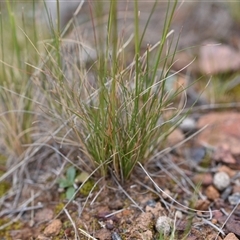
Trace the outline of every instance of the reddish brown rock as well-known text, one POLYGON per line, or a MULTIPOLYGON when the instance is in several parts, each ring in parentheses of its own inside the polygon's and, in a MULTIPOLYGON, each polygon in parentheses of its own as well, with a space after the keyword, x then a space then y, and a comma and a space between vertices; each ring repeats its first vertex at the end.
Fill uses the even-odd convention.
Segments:
POLYGON ((238 238, 234 235, 236 234, 230 233, 222 240, 238 240, 238 238))
POLYGON ((104 228, 101 229, 96 231, 96 234, 95 232, 94 237, 100 240, 109 240, 113 239, 111 237, 111 232, 108 230, 104 228))
POLYGON ((236 172, 237 171, 233 170, 230 168, 224 165, 218 168, 219 173, 220 172, 224 172, 227 173, 230 177, 231 179, 234 175, 235 177, 236 172))
POLYGON ((62 222, 58 219, 53 220, 47 227, 46 227, 44 231, 44 235, 48 237, 53 236, 57 236, 59 233, 62 227, 62 222))
POLYGON ((201 200, 197 200, 195 204, 195 209, 198 210, 203 211, 207 211, 210 205, 210 201, 206 200, 199 199, 201 200))
POLYGON ((209 200, 214 200, 218 198, 219 198, 220 194, 216 188, 213 186, 211 185, 206 188, 205 193, 209 200))
MULTIPOLYGON (((216 147, 224 144, 225 148, 227 145, 229 148, 229 153, 233 155, 240 155, 240 150, 239 146, 240 142, 240 124, 239 126, 240 118, 240 113, 232 112, 224 112, 222 113, 210 113, 203 116, 199 119, 197 126, 200 129, 207 126, 197 137, 197 141, 201 143, 206 143, 212 146, 216 147)), ((225 161, 230 161, 224 157, 224 158, 225 161)), ((230 159, 233 160, 235 159, 230 159)))
POLYGON ((202 46, 201 45, 199 56, 199 66, 201 70, 202 73, 207 74, 216 74, 239 70, 240 66, 240 53, 230 46, 228 45, 211 42, 209 42, 202 46))
POLYGON ((199 184, 199 183, 203 185, 204 186, 208 186, 212 184, 213 182, 213 178, 211 174, 209 173, 200 173, 202 174, 197 174, 193 177, 193 181, 195 184, 199 184))

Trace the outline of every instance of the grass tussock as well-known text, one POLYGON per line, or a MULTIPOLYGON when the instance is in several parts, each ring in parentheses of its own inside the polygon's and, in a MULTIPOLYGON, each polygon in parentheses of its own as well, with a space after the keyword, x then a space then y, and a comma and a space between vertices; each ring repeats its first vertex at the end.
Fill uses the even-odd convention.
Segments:
MULTIPOLYGON (((104 15, 102 2, 97 3, 97 8, 92 8, 92 15, 91 19, 95 45, 92 49, 83 42, 81 34, 77 35, 70 50, 64 47, 67 40, 61 37, 59 23, 55 29, 53 24, 49 24, 52 29, 52 39, 48 41, 40 41, 40 33, 36 21, 29 21, 24 14, 14 15, 14 4, 7 1, 4 10, 4 16, 1 14, 1 66, 0 87, 2 102, 0 120, 4 154, 21 161, 29 148, 41 144, 38 137, 50 132, 54 133, 51 137, 58 141, 60 146, 67 145, 73 148, 80 148, 82 154, 88 163, 84 163, 88 170, 100 169, 99 173, 103 176, 107 176, 109 172, 113 173, 123 182, 128 179, 137 163, 145 163, 160 148, 164 147, 164 141, 177 125, 179 119, 177 115, 182 110, 172 104, 184 91, 182 86, 171 91, 167 90, 167 81, 175 75, 170 70, 176 49, 173 45, 173 37, 170 31, 170 25, 178 1, 168 3, 163 30, 157 43, 152 46, 142 44, 152 16, 159 1, 155 1, 147 18, 146 24, 140 34, 140 12, 138 6, 138 1, 135 1, 132 15, 134 30, 133 34, 126 39, 119 23, 117 1, 109 1, 109 12, 105 22, 100 17, 104 15), (3 23, 3 19, 10 21, 11 35, 7 35, 6 27, 3 23), (88 60, 81 58, 83 53, 88 56, 88 60), (53 121, 46 120, 50 115, 53 121), (130 46, 133 54, 129 54, 130 46), (7 55, 10 47, 11 55, 7 55)), ((31 7, 35 19, 35 5, 33 1, 31 7)))
MULTIPOLYGON (((170 33, 170 25, 177 2, 173 5, 169 4, 166 14, 164 28, 158 43, 153 46, 145 46, 145 51, 141 52, 141 42, 145 35, 139 35, 139 20, 138 1, 135 2, 134 11, 134 36, 132 40, 135 46, 133 58, 129 65, 125 64, 126 44, 119 35, 117 12, 117 6, 115 1, 111 1, 109 15, 106 22, 107 30, 107 35, 102 35, 103 31, 94 28, 97 45, 96 54, 97 58, 91 63, 89 68, 78 62, 66 59, 66 53, 62 49, 61 56, 62 60, 58 66, 58 60, 59 52, 57 47, 52 46, 49 55, 48 69, 52 69, 50 78, 52 94, 48 100, 55 105, 52 110, 55 117, 69 127, 61 136, 61 143, 68 144, 73 143, 81 148, 83 153, 88 157, 92 170, 100 166, 101 175, 106 176, 109 171, 114 172, 120 181, 124 181, 129 178, 137 162, 145 163, 154 152, 162 146, 165 139, 177 124, 176 116, 180 110, 173 107, 172 103, 183 90, 181 87, 170 92, 166 90, 166 83, 171 76, 170 67, 175 53, 169 50, 173 48, 170 33), (75 71, 75 78, 69 77, 73 75, 75 71), (67 63, 72 65, 66 67, 67 63)), ((83 51, 84 42, 82 44, 80 33, 74 46, 77 52, 83 51)), ((150 11, 154 12, 155 4, 150 11)), ((97 11, 96 15, 104 15, 97 11)), ((151 21, 151 13, 147 22, 151 21)))

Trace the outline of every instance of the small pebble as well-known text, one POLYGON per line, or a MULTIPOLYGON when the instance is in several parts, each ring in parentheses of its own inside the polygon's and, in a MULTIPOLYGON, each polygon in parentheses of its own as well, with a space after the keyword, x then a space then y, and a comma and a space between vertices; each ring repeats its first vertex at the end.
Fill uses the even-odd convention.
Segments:
POLYGON ((192 131, 196 129, 196 121, 192 118, 185 118, 180 125, 180 129, 184 132, 192 131))
POLYGON ((62 222, 58 219, 53 220, 46 228, 45 227, 43 234, 44 232, 44 235, 48 237, 53 236, 57 236, 59 233, 62 227, 62 222))
POLYGON ((214 175, 213 182, 214 184, 217 189, 221 191, 227 188, 230 184, 230 178, 228 174, 224 172, 218 172, 214 175))
POLYGON ((183 215, 181 211, 177 210, 175 214, 175 217, 179 219, 182 219, 183 217, 183 215))
POLYGON ((240 200, 240 193, 238 192, 235 193, 228 197, 228 200, 231 205, 235 205, 239 204, 240 200))
POLYGON ((195 184, 199 184, 200 182, 203 186, 207 186, 212 185, 213 181, 213 176, 209 173, 198 173, 193 176, 193 181, 195 184))
POLYGON ((165 236, 169 235, 171 231, 172 225, 172 219, 169 219, 171 218, 164 216, 162 216, 158 218, 156 222, 155 227, 158 232, 163 234, 165 236))
POLYGON ((211 223, 213 223, 215 226, 218 222, 218 220, 214 218, 212 218, 211 223))
POLYGON ((191 159, 193 162, 198 164, 201 163, 201 162, 204 158, 206 154, 206 148, 202 147, 195 147, 197 148, 192 148, 190 151, 190 155, 191 159))
POLYGON ((227 200, 227 199, 232 192, 233 187, 231 186, 228 187, 222 192, 221 197, 224 201, 227 200))
POLYGON ((126 220, 127 225, 128 224, 132 224, 131 220, 127 219, 126 220))
POLYGON ((117 232, 113 232, 111 236, 111 239, 114 240, 122 240, 122 239, 117 232))
POLYGON ((205 193, 208 199, 213 200, 217 199, 217 197, 218 199, 220 195, 218 191, 214 186, 211 185, 207 187, 205 191, 205 193))
POLYGON ((199 199, 195 202, 195 206, 194 206, 196 210, 202 211, 206 211, 208 210, 211 203, 209 200, 205 199, 199 199))
POLYGON ((231 177, 229 178, 234 178, 232 177, 236 176, 236 172, 237 171, 233 170, 225 165, 224 165, 218 168, 219 173, 220 172, 224 172, 226 173, 231 177))
POLYGON ((156 201, 152 199, 150 201, 149 199, 146 203, 146 206, 151 206, 149 207, 155 208, 156 204, 156 201))
POLYGON ((168 189, 164 189, 162 197, 164 197, 162 198, 166 200, 170 197, 169 196, 171 197, 171 191, 168 189))
POLYGON ((114 225, 112 223, 108 222, 106 224, 106 228, 109 230, 113 230, 114 229, 114 225))
POLYGON ((123 202, 121 200, 118 200, 114 201, 109 201, 108 207, 109 205, 110 210, 119 210, 123 208, 124 206, 123 202))
POLYGON ((222 240, 238 240, 238 239, 235 234, 231 233, 230 233, 222 240))

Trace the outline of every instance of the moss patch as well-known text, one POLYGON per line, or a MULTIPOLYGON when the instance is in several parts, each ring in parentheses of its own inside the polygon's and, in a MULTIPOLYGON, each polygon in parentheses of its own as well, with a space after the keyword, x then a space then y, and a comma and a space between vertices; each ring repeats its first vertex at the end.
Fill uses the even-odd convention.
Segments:
POLYGON ((93 180, 89 179, 84 185, 82 185, 79 191, 82 195, 86 197, 86 195, 87 197, 93 188, 95 183, 93 180))
MULTIPOLYGON (((23 223, 19 221, 16 221, 9 225, 4 228, 5 229, 0 230, 0 236, 3 237, 4 240, 12 240, 11 233, 11 231, 16 230, 21 230, 23 227, 23 223)), ((0 226, 4 226, 6 223, 6 226, 9 222, 9 220, 5 218, 1 218, 3 219, 0 219, 0 226)))
MULTIPOLYGON (((0 183, 0 197, 4 196, 9 189, 11 188, 11 184, 9 182, 5 181, 4 181, 0 183)), ((1 227, 1 223, 0 225, 1 227)))

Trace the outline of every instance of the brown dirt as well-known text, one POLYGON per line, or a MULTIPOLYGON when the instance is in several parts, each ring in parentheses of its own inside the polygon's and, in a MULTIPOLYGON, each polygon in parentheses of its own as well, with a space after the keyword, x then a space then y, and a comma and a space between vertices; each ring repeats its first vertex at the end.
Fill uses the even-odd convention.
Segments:
MULTIPOLYGON (((22 225, 19 230, 15 224, 6 231, 2 230, 0 236, 5 239, 76 239, 76 235, 81 239, 88 239, 81 230, 89 234, 95 239, 105 240, 110 239, 160 239, 155 227, 156 221, 160 216, 167 216, 172 220, 171 231, 175 239, 222 239, 229 233, 234 234, 235 238, 240 237, 238 225, 239 219, 240 207, 229 203, 229 197, 239 192, 239 173, 231 163, 231 167, 220 159, 214 160, 215 152, 209 152, 204 155, 201 153, 207 149, 201 146, 196 138, 190 142, 161 157, 157 157, 145 167, 153 182, 140 167, 137 167, 130 180, 125 184, 121 186, 114 177, 99 182, 97 187, 87 198, 79 192, 73 201, 63 208, 67 202, 62 200, 61 193, 58 193, 57 184, 48 189, 46 184, 29 183, 25 181, 19 200, 18 208, 22 210, 20 221, 22 225), (219 191, 214 185, 213 180, 216 173, 222 171, 227 173, 231 179, 231 183, 223 190, 219 191), (28 206, 40 206, 34 210, 25 210, 19 206, 31 197, 33 193, 41 193, 28 206), (202 183, 199 187, 190 187, 202 183), (205 176, 209 174, 208 181, 205 176)), ((50 162, 54 162, 52 156, 46 169, 43 163, 38 171, 44 171, 45 176, 52 170, 50 162)), ((1 218, 7 220, 8 214, 4 214, 4 210, 12 211, 6 202, 1 211, 1 218)), ((29 172, 36 175, 36 168, 32 167, 29 172)), ((14 199, 9 197, 9 202, 14 199)), ((163 239, 169 239, 169 235, 163 239)), ((233 155, 234 159, 238 157, 233 155)))

